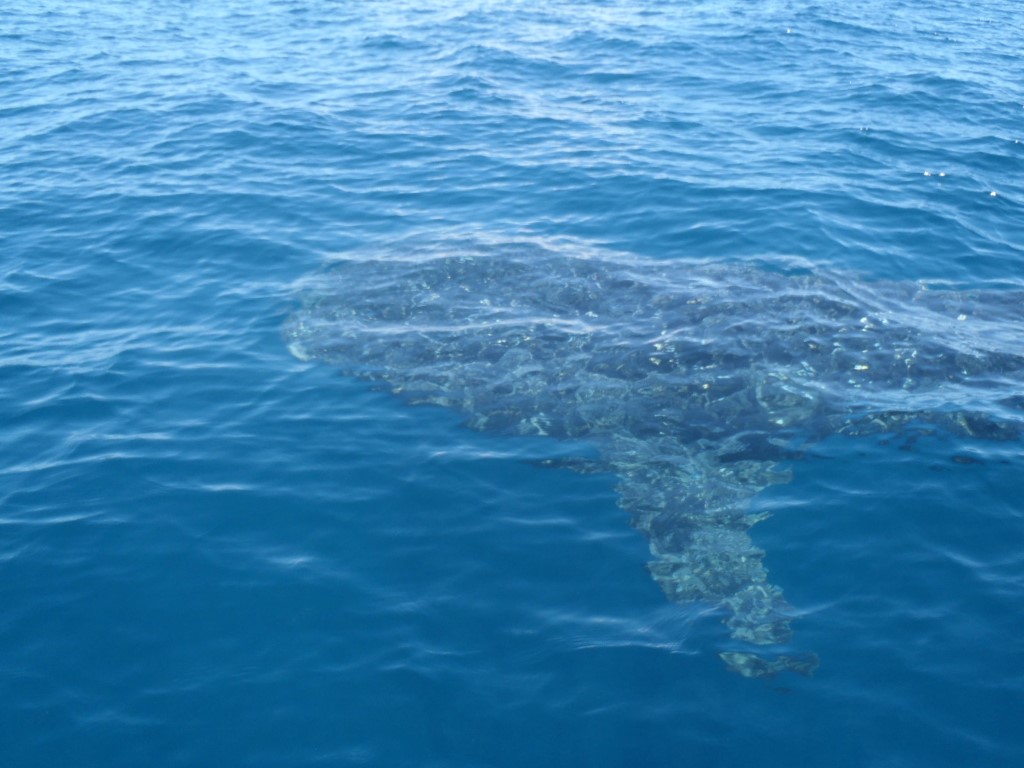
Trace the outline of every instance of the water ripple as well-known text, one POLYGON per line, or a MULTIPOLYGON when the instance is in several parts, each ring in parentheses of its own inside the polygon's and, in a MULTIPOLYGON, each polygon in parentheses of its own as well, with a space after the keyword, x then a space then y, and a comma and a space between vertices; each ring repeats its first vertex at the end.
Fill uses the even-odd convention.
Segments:
MULTIPOLYGON (((864 285, 1013 292, 1024 272, 1024 97, 1018 80, 1022 16, 1011 0, 750 2, 380 2, 345 5, 321 0, 196 3, 9 0, 0 11, 0 436, 0 717, 5 765, 361 764, 469 765, 640 764, 1013 766, 1020 753, 1019 604, 1024 593, 1017 443, 982 446, 926 433, 882 443, 868 438, 816 446, 801 479, 767 493, 760 539, 825 664, 813 682, 754 687, 706 662, 722 627, 699 612, 668 612, 641 569, 646 550, 621 519, 608 476, 551 470, 589 448, 468 433, 451 413, 397 408, 386 395, 291 359, 279 336, 297 280, 338 255, 422 243, 541 241, 552 249, 600 248, 676 265, 756 263, 783 271, 856 273, 864 285)), ((1005 348, 1019 324, 978 321, 975 338, 1005 348)), ((1021 419, 1012 395, 990 406, 997 417, 1021 419)), ((1012 393, 1012 376, 986 382, 1012 393)), ((970 398, 950 380, 947 398, 970 398)), ((951 349, 971 346, 950 330, 951 349)))

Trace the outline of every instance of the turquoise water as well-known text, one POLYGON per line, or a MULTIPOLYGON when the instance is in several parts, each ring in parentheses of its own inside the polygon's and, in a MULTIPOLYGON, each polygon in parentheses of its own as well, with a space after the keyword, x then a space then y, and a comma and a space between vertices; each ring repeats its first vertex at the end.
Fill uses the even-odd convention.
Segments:
MULTIPOLYGON (((1023 442, 921 427, 821 436, 779 466, 793 478, 762 489, 750 503, 772 516, 750 531, 793 612, 794 637, 821 660, 815 674, 746 679, 721 663, 729 632, 705 604, 668 602, 647 571, 648 541, 629 525, 614 472, 597 465, 594 442, 466 428, 467 409, 416 407, 332 366, 290 355, 285 327, 311 277, 344 258, 429 252, 468 242, 640 262, 673 277, 708 268, 842 275, 865 301, 954 287, 973 317, 999 317, 958 343, 1013 351, 1024 321, 1004 299, 1024 288, 1024 102, 1019 51, 1024 19, 1014 2, 534 3, 116 2, 12 3, 0 8, 0 764, 7 766, 265 765, 1016 766, 1024 759, 1024 577, 1023 442)), ((1020 427, 1021 368, 995 366, 963 383, 951 372, 914 406, 932 414, 969 409, 1011 429, 1020 427)), ((736 317, 763 329, 779 318, 738 300, 736 317)), ((922 326, 926 339, 955 332, 922 326)), ((393 286, 399 308, 409 287, 393 286)))

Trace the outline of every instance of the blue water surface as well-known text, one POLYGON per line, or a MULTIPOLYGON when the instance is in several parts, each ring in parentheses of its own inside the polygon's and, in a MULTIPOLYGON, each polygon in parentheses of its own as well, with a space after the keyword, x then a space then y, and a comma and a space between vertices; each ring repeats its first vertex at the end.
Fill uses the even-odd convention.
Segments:
POLYGON ((947 768, 1024 765, 1024 567, 1023 444, 942 435, 829 437, 792 465, 793 481, 767 489, 755 502, 774 515, 752 532, 798 616, 793 626, 822 659, 816 675, 747 679, 726 670, 716 655, 725 632, 717 616, 666 601, 645 570, 648 546, 616 504, 614 476, 548 467, 587 454, 587 446, 472 432, 455 412, 415 406, 290 354, 280 332, 301 280, 340 253, 470 237, 612 250, 654 260, 737 262, 791 257, 881 283, 925 281, 993 291, 1024 285, 1024 14, 1011 0, 696 2, 435 2, 7 0, 0 13, 0 766, 854 766, 947 768))

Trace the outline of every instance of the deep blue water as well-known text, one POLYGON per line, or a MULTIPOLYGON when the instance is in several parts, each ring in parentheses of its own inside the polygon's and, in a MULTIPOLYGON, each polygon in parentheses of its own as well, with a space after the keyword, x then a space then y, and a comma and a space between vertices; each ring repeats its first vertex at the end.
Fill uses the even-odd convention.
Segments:
POLYGON ((646 571, 647 545, 617 505, 614 476, 542 466, 546 459, 587 455, 587 446, 468 430, 454 411, 406 405, 390 394, 290 355, 281 331, 302 280, 339 254, 471 238, 612 251, 670 264, 786 259, 858 275, 865 285, 941 281, 981 293, 1024 287, 1024 15, 1010 0, 903 2, 366 2, 11 2, 0 15, 0 765, 761 766, 1018 766, 1024 761, 1024 504, 1021 492, 1024 444, 947 434, 828 437, 791 465, 793 481, 763 491, 755 502, 774 515, 751 531, 798 616, 793 628, 822 661, 815 675, 749 679, 728 672, 717 657, 725 632, 717 617, 667 602, 646 571))

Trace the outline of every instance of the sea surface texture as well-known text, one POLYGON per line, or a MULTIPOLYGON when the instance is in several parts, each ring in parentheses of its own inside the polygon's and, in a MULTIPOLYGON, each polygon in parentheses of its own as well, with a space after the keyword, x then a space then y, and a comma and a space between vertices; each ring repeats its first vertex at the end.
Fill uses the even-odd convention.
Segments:
POLYGON ((0 767, 187 766, 644 767, 1020 768, 1024 746, 1024 11, 1010 0, 436 2, 7 0, 0 12, 0 767))

